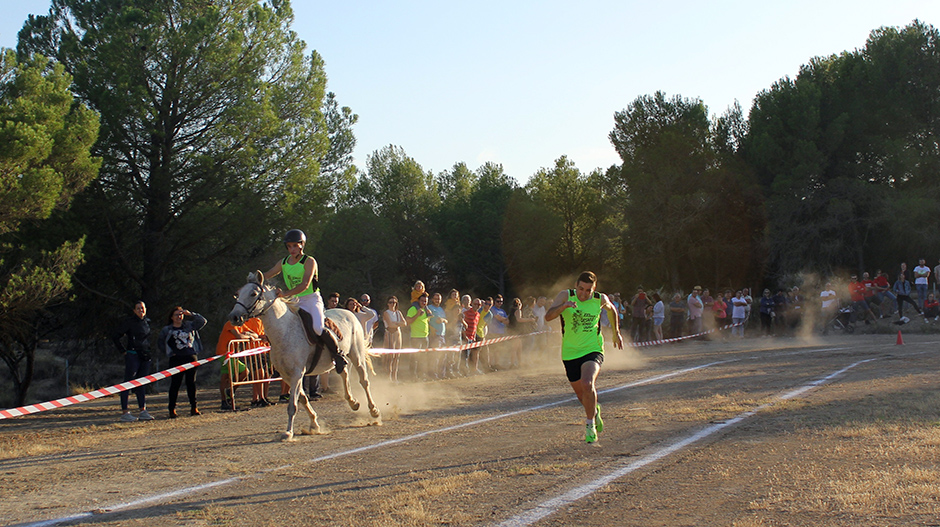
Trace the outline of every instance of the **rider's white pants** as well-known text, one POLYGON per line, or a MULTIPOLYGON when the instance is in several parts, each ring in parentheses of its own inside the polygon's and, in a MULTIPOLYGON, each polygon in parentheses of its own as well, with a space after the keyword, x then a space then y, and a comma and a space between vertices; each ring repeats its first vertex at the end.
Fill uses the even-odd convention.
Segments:
POLYGON ((322 333, 324 325, 324 304, 321 296, 319 292, 315 292, 311 294, 298 297, 300 308, 308 312, 311 316, 313 329, 318 336, 322 333))

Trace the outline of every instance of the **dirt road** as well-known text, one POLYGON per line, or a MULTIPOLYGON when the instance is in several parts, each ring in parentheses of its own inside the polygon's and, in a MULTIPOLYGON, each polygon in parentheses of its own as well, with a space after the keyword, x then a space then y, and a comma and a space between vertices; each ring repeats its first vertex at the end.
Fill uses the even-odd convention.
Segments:
MULTIPOLYGON (((0 422, 1 525, 329 525, 333 526, 454 525, 668 525, 672 526, 851 525, 940 525, 940 339, 910 336, 901 347, 888 335, 831 337, 813 342, 786 339, 701 342, 609 353, 599 381, 606 425, 598 444, 583 442, 583 417, 554 355, 523 368, 446 381, 392 385, 376 379, 375 390, 383 415, 377 424, 363 411, 352 413, 337 393, 314 404, 326 432, 287 443, 277 440, 286 420, 285 405, 233 413, 210 411, 201 416, 167 420, 159 399, 150 404, 157 421, 118 424, 116 398, 0 422)), ((217 396, 204 410, 217 408, 217 396)))

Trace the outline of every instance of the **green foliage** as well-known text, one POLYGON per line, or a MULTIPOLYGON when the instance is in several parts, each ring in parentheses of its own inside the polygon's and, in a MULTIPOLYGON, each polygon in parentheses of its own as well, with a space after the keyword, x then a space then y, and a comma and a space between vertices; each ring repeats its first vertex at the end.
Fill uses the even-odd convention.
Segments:
POLYGON ((825 272, 848 268, 860 271, 868 267, 893 268, 899 260, 940 252, 940 241, 928 235, 940 228, 940 217, 932 214, 934 201, 940 196, 938 135, 940 127, 940 37, 936 29, 917 21, 904 28, 882 28, 872 32, 864 49, 809 61, 794 80, 785 78, 757 96, 750 115, 748 135, 741 150, 768 194, 768 248, 772 276, 782 276, 808 269, 825 272))
POLYGON ((96 176, 101 160, 90 156, 88 151, 98 135, 98 117, 83 105, 74 104, 69 88, 71 80, 60 65, 54 65, 38 54, 18 62, 12 50, 0 50, 0 144, 4 145, 0 152, 0 235, 15 230, 22 221, 47 218, 54 208, 68 204, 74 194, 81 190, 96 176))
POLYGON ((84 243, 83 239, 76 242, 67 242, 54 251, 41 251, 36 257, 30 256, 30 251, 23 247, 5 249, 8 259, 0 261, 0 357, 6 365, 13 382, 14 405, 24 405, 33 376, 36 348, 48 329, 47 308, 66 300, 72 287, 71 277, 83 260, 82 249, 84 243), (17 263, 11 265, 9 257, 12 253, 17 263))
POLYGON ((625 111, 615 113, 615 127, 609 137, 624 163, 608 171, 607 180, 623 198, 623 214, 627 227, 624 237, 624 261, 630 272, 624 279, 657 286, 666 285, 675 290, 702 282, 717 284, 739 283, 754 276, 752 257, 757 250, 762 226, 760 195, 749 191, 746 168, 737 158, 737 146, 743 140, 747 128, 738 105, 711 123, 704 103, 697 99, 667 98, 661 91, 651 96, 638 97, 625 111))
POLYGON ((326 79, 319 54, 305 54, 305 45, 290 28, 293 18, 289 2, 260 3, 254 0, 131 0, 127 2, 55 0, 48 16, 30 17, 20 34, 20 52, 41 51, 56 58, 73 76, 75 94, 102 115, 102 131, 96 150, 104 159, 101 176, 77 205, 74 219, 88 230, 91 266, 106 272, 84 276, 94 288, 118 299, 140 296, 158 312, 171 303, 204 305, 224 294, 251 269, 288 225, 317 226, 328 214, 334 191, 348 182, 354 114, 324 96, 326 79), (325 108, 331 117, 336 148, 330 150, 330 126, 323 113, 325 108), (319 178, 322 161, 330 177, 319 178))
MULTIPOLYGON (((536 208, 536 215, 542 215, 537 209, 543 209, 551 214, 543 226, 554 240, 540 250, 554 270, 560 275, 576 274, 586 269, 603 272, 606 263, 612 255, 609 240, 613 230, 617 229, 618 221, 612 213, 610 198, 605 192, 601 173, 597 171, 584 175, 565 155, 555 161, 554 167, 541 169, 531 178, 526 187, 536 208)), ((531 221, 520 220, 524 225, 531 221)))
POLYGON ((506 291, 508 274, 511 265, 510 256, 505 250, 503 230, 509 202, 516 188, 516 183, 503 170, 502 164, 486 163, 473 172, 469 171, 464 163, 458 163, 449 171, 442 172, 438 177, 438 185, 442 194, 442 204, 433 217, 434 228, 443 248, 450 274, 453 278, 452 287, 460 287, 468 291, 506 291))
POLYGON ((445 277, 440 248, 431 223, 431 216, 439 205, 440 196, 435 179, 430 172, 425 173, 419 164, 399 147, 390 145, 368 156, 367 172, 357 183, 355 194, 355 203, 371 208, 375 215, 387 222, 400 245, 402 251, 398 254, 396 274, 405 277, 406 281, 423 280, 430 286, 445 277))
POLYGON ((327 234, 316 246, 316 256, 321 275, 321 289, 327 292, 337 291, 349 296, 366 292, 371 294, 396 292, 405 287, 406 280, 400 275, 399 256, 402 252, 401 244, 395 234, 391 223, 388 219, 377 216, 371 208, 363 205, 338 210, 328 221, 324 230, 327 234))
POLYGON ((5 146, 0 151, 0 234, 5 235, 0 243, 0 357, 5 363, 13 381, 14 404, 23 404, 33 376, 34 356, 47 308, 65 299, 72 287, 72 275, 81 262, 84 239, 63 243, 52 233, 44 237, 38 226, 57 208, 62 208, 96 176, 101 160, 88 154, 98 134, 98 117, 85 106, 75 103, 69 89, 71 78, 62 68, 39 55, 25 57, 21 63, 12 51, 5 49, 0 57, 0 141, 5 146), (43 245, 62 243, 55 250, 42 250, 43 245))

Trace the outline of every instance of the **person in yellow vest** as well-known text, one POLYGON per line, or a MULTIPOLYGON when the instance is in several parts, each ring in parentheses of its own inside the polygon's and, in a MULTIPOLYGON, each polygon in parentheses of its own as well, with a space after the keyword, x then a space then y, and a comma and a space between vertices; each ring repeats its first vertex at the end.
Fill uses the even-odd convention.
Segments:
POLYGON ((277 289, 277 297, 298 296, 302 320, 309 334, 316 334, 329 351, 334 362, 337 373, 342 373, 348 362, 340 350, 335 336, 324 327, 324 303, 318 287, 318 271, 316 259, 303 253, 306 240, 304 232, 298 229, 291 229, 285 234, 284 243, 290 255, 277 263, 268 271, 264 273, 264 280, 272 279, 280 273, 288 290, 277 289))
POLYGON ((575 288, 560 291, 545 316, 546 322, 561 317, 562 341, 562 359, 568 379, 577 397, 584 407, 586 418, 585 442, 590 443, 597 441, 597 436, 604 429, 595 385, 604 359, 604 342, 601 330, 600 318, 602 310, 606 310, 612 332, 614 346, 623 349, 623 342, 619 329, 619 319, 616 308, 606 295, 595 291, 597 278, 593 272, 585 271, 578 277, 575 288))

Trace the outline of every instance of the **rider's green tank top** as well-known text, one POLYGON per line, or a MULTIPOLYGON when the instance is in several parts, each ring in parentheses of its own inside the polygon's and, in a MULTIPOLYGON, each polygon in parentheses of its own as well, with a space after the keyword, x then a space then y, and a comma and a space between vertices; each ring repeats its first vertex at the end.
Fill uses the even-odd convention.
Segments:
POLYGON ((561 314, 562 338, 562 360, 571 360, 579 358, 591 353, 604 351, 603 338, 600 328, 600 319, 602 308, 600 293, 596 292, 588 300, 583 302, 578 299, 574 289, 568 289, 568 300, 576 302, 576 307, 565 309, 561 314))
MULTIPOLYGON (((282 276, 288 290, 292 289, 302 283, 305 270, 304 265, 308 257, 307 255, 303 255, 296 264, 288 264, 290 256, 286 257, 282 260, 282 276)), ((306 289, 295 296, 306 296, 320 290, 313 285, 317 283, 316 270, 311 282, 306 289)))

